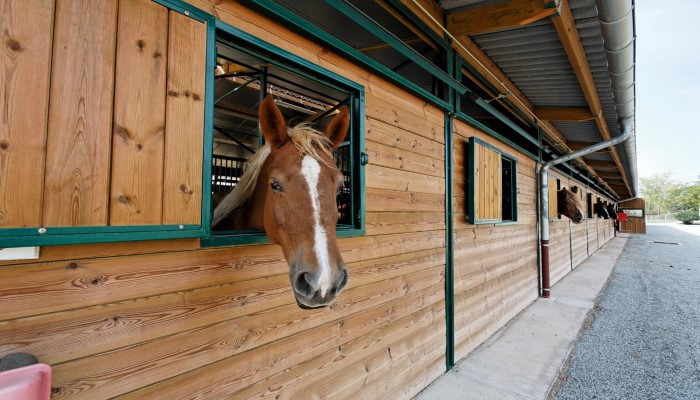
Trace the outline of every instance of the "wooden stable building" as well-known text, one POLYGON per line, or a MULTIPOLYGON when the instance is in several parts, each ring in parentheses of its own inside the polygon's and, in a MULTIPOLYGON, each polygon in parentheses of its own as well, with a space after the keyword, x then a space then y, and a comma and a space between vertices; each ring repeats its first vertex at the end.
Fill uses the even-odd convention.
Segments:
POLYGON ((571 160, 553 166, 548 175, 549 282, 554 284, 614 237, 612 220, 595 217, 592 206, 598 201, 614 203, 637 196, 634 144, 634 14, 631 0, 615 2, 587 0, 398 0, 297 2, 276 0, 0 0, 0 25, 3 36, 0 69, 0 313, 0 356, 25 351, 53 369, 52 399, 315 398, 340 399, 410 399, 543 294, 540 249, 541 165, 581 150, 571 160), (349 284, 330 308, 301 310, 293 299, 284 255, 261 231, 221 231, 210 227, 214 198, 236 186, 245 158, 262 145, 256 109, 264 96, 272 96, 287 120, 325 125, 341 106, 351 109, 349 138, 336 152, 336 163, 347 179, 338 196, 338 242, 349 271, 349 284), (577 225, 557 212, 557 189, 575 187, 585 208, 586 219, 577 225), (587 147, 624 136, 626 141, 586 153, 587 147))

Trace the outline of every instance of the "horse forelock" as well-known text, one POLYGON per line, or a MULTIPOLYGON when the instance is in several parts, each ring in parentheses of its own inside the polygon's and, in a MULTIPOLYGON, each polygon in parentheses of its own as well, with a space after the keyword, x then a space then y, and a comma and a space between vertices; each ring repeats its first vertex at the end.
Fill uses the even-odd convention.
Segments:
POLYGON ((302 157, 307 154, 320 162, 331 168, 336 169, 336 166, 328 163, 328 159, 333 160, 332 147, 332 143, 330 139, 322 133, 312 127, 307 123, 302 123, 288 130, 288 135, 291 141, 302 157))

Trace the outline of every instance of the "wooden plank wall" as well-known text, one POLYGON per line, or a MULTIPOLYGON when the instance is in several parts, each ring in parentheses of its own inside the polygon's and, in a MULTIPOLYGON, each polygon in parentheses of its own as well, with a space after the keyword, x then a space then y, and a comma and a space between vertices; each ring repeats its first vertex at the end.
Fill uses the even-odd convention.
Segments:
MULTIPOLYGON (((550 284, 554 285, 588 257, 593 254, 604 245, 613 237, 612 220, 606 220, 597 217, 589 218, 581 224, 574 224, 566 217, 562 215, 561 219, 550 220, 549 226, 550 230, 550 284)), ((552 171, 550 175, 550 186, 553 179, 560 179, 562 187, 570 188, 577 185, 583 193, 583 203, 585 207, 585 193, 593 192, 593 201, 600 197, 605 201, 611 199, 604 198, 598 193, 589 189, 584 189, 580 183, 573 180, 556 172, 552 171)))
POLYGON ((205 69, 206 26, 148 0, 12 1, 2 3, 2 30, 6 33, 8 50, 1 53, 3 81, 7 92, 0 101, 3 118, 0 128, 0 228, 169 224, 199 224, 201 212, 203 106, 205 69))
MULTIPOLYGON (((366 146, 370 162, 366 167, 367 235, 338 241, 350 274, 349 285, 332 307, 313 311, 298 309, 291 292, 286 263, 278 245, 258 245, 200 249, 197 239, 44 247, 40 259, 0 263, 0 355, 21 351, 32 353, 53 367, 53 399, 173 399, 192 394, 205 398, 411 398, 445 370, 445 256, 444 113, 339 56, 235 2, 190 0, 194 5, 251 34, 363 85, 366 90, 366 146)), ((165 15, 135 0, 73 3, 46 11, 43 1, 20 0, 0 2, 0 21, 11 28, 13 56, 0 52, 5 69, 0 72, 14 95, 12 103, 0 103, 0 110, 14 116, 10 126, 0 126, 0 178, 25 160, 16 151, 20 130, 34 131, 26 157, 46 154, 51 165, 60 165, 58 153, 75 153, 86 144, 44 150, 45 111, 64 127, 81 120, 86 126, 104 126, 110 109, 114 109, 115 135, 83 138, 92 147, 105 142, 126 159, 109 163, 119 169, 149 163, 137 153, 147 151, 164 160, 183 156, 182 148, 169 146, 168 137, 180 137, 181 132, 169 133, 170 106, 187 127, 199 125, 195 84, 177 73, 162 75, 169 58, 186 58, 181 49, 163 45, 174 40, 201 41, 201 34, 178 15, 165 15), (50 86, 42 77, 50 64, 51 32, 83 38, 80 47, 53 48, 57 55, 91 55, 73 69, 91 79, 66 79, 69 87, 50 86), (132 120, 141 112, 125 101, 127 90, 138 96, 162 90, 165 109, 149 110, 142 120, 132 120), (114 47, 101 48, 98 24, 79 25, 91 15, 100 15, 104 31, 126 29, 131 49, 114 40, 114 47), (125 80, 133 69, 126 60, 139 60, 141 49, 152 59, 138 61, 154 78, 136 87, 125 80), (84 95, 85 109, 46 102, 64 92, 69 96, 84 95), (119 83, 113 98, 102 84, 112 74, 119 83), (144 6, 137 18, 115 18, 114 13, 129 13, 144 6), (16 110, 18 104, 34 110, 31 119, 16 110), (31 79, 14 67, 32 65, 31 79), (130 132, 135 126, 148 126, 140 134, 130 132), (113 71, 105 59, 119 59, 113 71), (163 30, 181 25, 182 31, 163 30), (31 25, 22 18, 32 15, 31 25)), ((455 124, 455 315, 457 359, 465 356, 537 297, 536 175, 534 161, 457 120, 455 124), (518 224, 468 226, 464 212, 464 145, 474 135, 518 159, 518 224)), ((106 190, 82 185, 85 175, 75 175, 81 201, 69 223, 90 224, 110 218, 116 223, 138 223, 156 216, 136 216, 99 207, 91 214, 88 206, 116 202, 106 190)), ((1 179, 0 227, 39 225, 40 200, 22 199, 30 217, 18 215, 11 182, 1 179)), ((183 177, 174 188, 163 191, 164 204, 183 204, 197 200, 196 171, 169 168, 165 162, 164 175, 183 177)), ((110 181, 112 191, 123 191, 122 207, 133 206, 133 192, 142 189, 142 176, 110 181)), ((73 158, 69 169, 105 168, 104 154, 93 153, 73 158)), ((52 144, 62 135, 75 138, 83 131, 58 129, 48 128, 52 144)), ((165 222, 177 215, 192 217, 178 206, 160 214, 165 222)), ((54 187, 61 179, 38 175, 38 187, 54 187)), ((173 62, 179 67, 199 71, 200 66, 173 62)), ((59 213, 45 212, 47 220, 63 218, 59 213)), ((177 142, 191 145, 192 138, 177 142)), ((57 66, 57 74, 69 73, 57 66)))
MULTIPOLYGON (((621 222, 620 228, 620 232, 641 234, 646 234, 646 222, 645 217, 641 218, 635 217, 628 217, 628 220, 625 222, 621 222)), ((621 203, 619 204, 618 208, 638 208, 644 210, 646 216, 645 200, 640 198, 621 203)))
MULTIPOLYGON (((184 394, 210 398, 231 397, 240 399, 270 396, 277 398, 410 398, 445 371, 445 338, 444 269, 445 258, 444 113, 323 48, 233 2, 224 2, 214 11, 208 2, 193 2, 230 24, 366 86, 366 145, 371 163, 366 168, 367 236, 340 240, 339 244, 350 273, 349 285, 332 308, 312 311, 298 309, 289 285, 288 270, 279 246, 263 245, 200 249, 197 240, 44 247, 40 261, 0 262, 0 355, 18 351, 31 352, 54 367, 53 390, 54 399, 179 398, 184 394)), ((163 35, 161 22, 130 27, 133 33, 160 30, 142 44, 152 54, 163 35)), ((170 85, 169 80, 160 80, 162 66, 150 59, 155 78, 138 88, 123 87, 118 90, 146 90, 151 84, 170 85)), ((119 94, 114 101, 126 109, 119 112, 118 126, 127 126, 137 111, 128 111, 119 94)), ((127 157, 135 156, 136 136, 129 136, 132 145, 127 157)), ((157 111, 159 121, 167 121, 167 114, 157 111)), ((172 25, 174 20, 165 18, 164 25, 172 25)), ((130 39, 138 47, 138 35, 130 39)), ((115 79, 127 73, 117 70, 115 79)))
POLYGON ((455 287, 454 293, 456 359, 464 357, 537 297, 538 286, 536 234, 536 182, 534 161, 524 156, 460 121, 455 121, 454 152, 454 189, 455 263, 454 267, 455 287), (520 190, 518 197, 518 223, 510 225, 483 224, 470 226, 466 221, 464 157, 468 139, 475 136, 517 158, 517 183, 520 190))

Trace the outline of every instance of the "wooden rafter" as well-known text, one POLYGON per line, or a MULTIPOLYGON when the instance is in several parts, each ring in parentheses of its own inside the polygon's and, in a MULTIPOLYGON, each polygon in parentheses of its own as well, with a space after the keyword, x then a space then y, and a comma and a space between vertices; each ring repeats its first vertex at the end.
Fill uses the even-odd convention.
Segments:
POLYGON ((597 116, 593 114, 588 107, 536 107, 535 112, 537 117, 544 120, 561 121, 582 121, 593 120, 597 116))
MULTIPOLYGON (((567 55, 592 113, 597 116, 595 122, 604 140, 609 140, 611 135, 604 117, 601 103, 584 49, 580 39, 576 25, 569 5, 568 0, 561 0, 559 4, 559 14, 551 18, 556 31, 567 55)), ((622 176, 628 192, 632 193, 626 174, 618 153, 616 149, 612 147, 610 152, 614 162, 612 168, 617 168, 622 176)), ((589 160, 587 165, 591 165, 589 160)))
POLYGON ((599 177, 609 179, 622 179, 622 178, 618 172, 609 172, 601 171, 597 173, 599 177))
POLYGON ((586 164, 594 168, 609 168, 607 169, 617 168, 617 166, 615 162, 610 161, 590 160, 586 160, 586 164))
POLYGON ((448 14, 447 23, 447 29, 454 35, 470 35, 498 31, 520 27, 553 15, 557 12, 554 1, 546 0, 507 0, 476 7, 448 14))
MULTIPOLYGON (((596 144, 597 143, 586 142, 582 142, 568 141, 567 144, 570 149, 574 151, 580 150, 591 146, 592 145, 596 144)), ((611 152, 611 148, 605 148, 594 152, 597 153, 609 153, 611 152)))

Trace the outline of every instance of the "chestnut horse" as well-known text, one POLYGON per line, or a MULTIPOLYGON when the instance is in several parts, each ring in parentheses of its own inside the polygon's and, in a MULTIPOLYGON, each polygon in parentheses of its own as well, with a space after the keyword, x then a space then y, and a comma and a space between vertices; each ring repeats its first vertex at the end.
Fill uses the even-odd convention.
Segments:
POLYGON ((336 203, 336 195, 343 184, 343 175, 335 166, 332 153, 343 141, 348 131, 350 121, 347 107, 341 110, 322 134, 304 123, 290 129, 272 97, 268 96, 261 104, 259 110, 259 125, 266 142, 247 163, 246 169, 235 189, 225 197, 215 208, 212 226, 226 226, 241 229, 257 229, 264 230, 272 242, 280 245, 289 267, 289 275, 295 298, 299 307, 307 309, 329 306, 345 286, 348 279, 347 269, 339 250, 336 238, 336 225, 339 215, 336 203))
POLYGON ((557 192, 557 197, 558 207, 557 212, 569 218, 573 222, 577 224, 582 222, 585 218, 583 205, 578 195, 578 187, 573 187, 571 191, 566 188, 563 188, 557 192))

